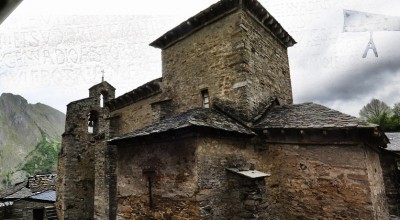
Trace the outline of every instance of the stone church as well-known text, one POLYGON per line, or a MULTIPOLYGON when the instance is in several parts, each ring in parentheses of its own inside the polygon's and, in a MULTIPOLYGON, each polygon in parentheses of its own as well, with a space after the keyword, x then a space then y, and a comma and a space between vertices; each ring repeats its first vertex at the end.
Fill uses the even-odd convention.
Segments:
POLYGON ((175 27, 149 45, 162 49, 162 77, 149 82, 119 97, 115 97, 115 88, 105 80, 89 89, 89 97, 68 104, 65 131, 62 138, 62 149, 59 156, 57 192, 57 207, 59 219, 294 219, 388 219, 390 215, 399 210, 399 196, 397 183, 398 169, 394 165, 397 158, 385 150, 388 140, 378 127, 353 117, 314 103, 293 104, 287 49, 296 43, 275 18, 257 0, 221 0, 175 27))

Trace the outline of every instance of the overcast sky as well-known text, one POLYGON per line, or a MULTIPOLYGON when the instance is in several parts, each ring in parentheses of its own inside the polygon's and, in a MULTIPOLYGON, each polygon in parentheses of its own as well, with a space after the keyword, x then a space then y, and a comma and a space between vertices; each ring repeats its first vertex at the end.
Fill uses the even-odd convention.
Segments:
MULTIPOLYGON (((216 2, 216 0, 149 0, 145 1, 119 0, 109 1, 95 0, 24 0, 21 4, 0 27, 0 93, 7 92, 22 95, 31 103, 42 102, 65 112, 67 103, 88 96, 88 88, 101 81, 102 69, 105 73, 105 79, 117 88, 117 95, 121 95, 153 79, 161 76, 161 51, 147 45, 154 40, 186 19, 216 2)), ((316 102, 358 117, 359 109, 373 98, 381 99, 391 106, 400 100, 400 31, 379 31, 372 34, 379 55, 376 59, 371 49, 366 58, 361 58, 370 38, 369 32, 343 32, 343 10, 347 9, 391 16, 400 15, 400 1, 394 0, 259 0, 264 6, 299 43, 289 49, 289 56, 294 99, 295 103, 316 102)))

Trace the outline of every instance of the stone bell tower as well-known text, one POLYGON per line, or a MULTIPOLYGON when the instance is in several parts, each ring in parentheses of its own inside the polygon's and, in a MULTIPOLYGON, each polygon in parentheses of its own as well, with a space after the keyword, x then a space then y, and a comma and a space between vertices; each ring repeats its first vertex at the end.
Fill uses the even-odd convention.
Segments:
POLYGON ((95 188, 95 177, 100 174, 96 172, 96 162, 101 157, 105 157, 101 150, 106 145, 104 141, 107 134, 108 128, 107 122, 105 119, 108 114, 108 110, 104 104, 115 97, 115 88, 102 79, 102 82, 94 86, 89 89, 89 97, 87 98, 72 102, 67 105, 65 131, 62 136, 62 147, 59 156, 57 191, 57 205, 58 215, 60 219, 93 219, 94 212, 95 188))

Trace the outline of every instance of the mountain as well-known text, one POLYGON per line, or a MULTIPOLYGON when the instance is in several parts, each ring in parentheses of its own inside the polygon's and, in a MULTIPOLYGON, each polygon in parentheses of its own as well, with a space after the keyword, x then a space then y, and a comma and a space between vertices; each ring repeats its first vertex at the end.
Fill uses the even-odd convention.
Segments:
POLYGON ((21 96, 8 93, 3 93, 0 97, 0 189, 7 185, 12 184, 28 175, 47 172, 55 172, 57 161, 57 155, 60 148, 61 135, 64 130, 65 114, 49 106, 40 103, 34 104, 30 104, 21 96))

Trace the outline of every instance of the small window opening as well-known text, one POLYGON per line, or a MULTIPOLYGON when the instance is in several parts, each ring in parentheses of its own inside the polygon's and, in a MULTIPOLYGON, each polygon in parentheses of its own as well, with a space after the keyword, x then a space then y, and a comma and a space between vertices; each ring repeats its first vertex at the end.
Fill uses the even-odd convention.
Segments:
POLYGON ((209 99, 209 94, 207 88, 206 90, 202 90, 201 94, 202 94, 203 107, 205 108, 209 108, 210 104, 209 99))
POLYGON ((88 132, 89 134, 93 134, 95 132, 95 128, 97 125, 97 116, 96 112, 92 111, 88 114, 88 132))
POLYGON ((105 103, 108 99, 108 95, 107 91, 102 91, 100 94, 100 106, 102 109, 105 105, 105 103))
POLYGON ((88 132, 89 134, 93 134, 94 121, 93 123, 93 121, 89 121, 88 124, 88 132))
POLYGON ((102 93, 100 96, 100 107, 103 108, 104 106, 104 98, 102 93))
POLYGON ((156 175, 156 171, 154 169, 150 168, 151 169, 145 169, 141 172, 143 172, 143 175, 147 181, 148 187, 149 205, 150 208, 152 209, 154 206, 153 202, 152 189, 152 185, 154 181, 154 179, 156 175))

